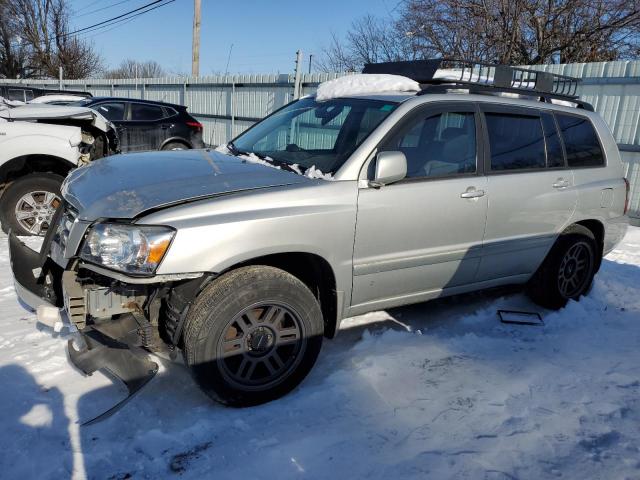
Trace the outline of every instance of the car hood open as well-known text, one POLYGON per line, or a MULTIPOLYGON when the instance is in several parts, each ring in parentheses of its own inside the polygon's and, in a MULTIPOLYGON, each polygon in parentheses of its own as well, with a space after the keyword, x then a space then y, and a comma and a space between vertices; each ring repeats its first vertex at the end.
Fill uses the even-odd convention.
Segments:
POLYGON ((102 218, 120 218, 133 219, 146 212, 186 202, 234 192, 318 181, 286 171, 210 150, 151 152, 117 155, 101 159, 72 172, 63 183, 62 190, 63 197, 76 209, 80 220, 91 221, 102 218))
POLYGON ((8 120, 19 121, 38 121, 45 122, 49 120, 58 122, 65 119, 87 121, 100 130, 106 132, 113 128, 111 123, 99 113, 87 107, 67 106, 62 106, 43 104, 29 104, 10 108, 0 109, 0 117, 8 120))

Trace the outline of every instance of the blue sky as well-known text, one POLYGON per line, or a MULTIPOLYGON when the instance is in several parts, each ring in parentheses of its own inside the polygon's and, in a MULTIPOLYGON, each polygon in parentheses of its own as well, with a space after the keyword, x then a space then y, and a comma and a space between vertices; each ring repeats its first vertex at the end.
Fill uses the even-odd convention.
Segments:
MULTIPOLYGON (((233 43, 229 72, 234 73, 287 73, 293 70, 296 49, 303 49, 306 69, 309 53, 320 54, 323 46, 329 43, 332 31, 342 36, 353 20, 367 13, 383 17, 388 15, 399 1, 392 0, 202 0, 201 53, 200 74, 205 75, 225 71, 228 52, 233 43)), ((155 60, 172 73, 190 73, 193 9, 193 0, 177 0, 171 4, 140 16, 129 22, 87 34, 85 38, 93 42, 108 66, 116 66, 124 57, 139 60, 155 60)), ((71 7, 75 12, 72 29, 79 29, 121 14, 150 2, 150 0, 70 0, 71 7), (90 12, 121 2, 122 3, 95 13, 90 12)))

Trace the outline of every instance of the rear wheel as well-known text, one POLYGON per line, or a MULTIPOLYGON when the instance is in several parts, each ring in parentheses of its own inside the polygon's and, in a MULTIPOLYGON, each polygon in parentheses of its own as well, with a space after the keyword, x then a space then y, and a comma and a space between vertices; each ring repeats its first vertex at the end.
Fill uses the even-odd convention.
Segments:
POLYGON ((190 148, 186 145, 182 143, 178 142, 170 142, 165 145, 162 148, 163 151, 171 150, 175 151, 186 150, 190 148))
POLYGON ((265 266, 251 266, 237 269, 217 279, 199 295, 186 320, 184 338, 184 358, 201 388, 216 401, 232 406, 246 406, 264 403, 282 396, 297 386, 312 368, 320 351, 323 334, 323 320, 319 304, 310 290, 298 279, 285 271, 265 266))
POLYGON ((15 180, 5 190, 0 200, 0 215, 3 232, 11 230, 17 235, 28 236, 44 236, 51 224, 52 218, 61 201, 60 187, 64 177, 48 173, 34 173, 15 180))
POLYGON ((528 292, 531 298, 537 303, 545 308, 556 309, 562 308, 571 299, 577 300, 590 289, 596 270, 598 252, 595 237, 589 229, 580 225, 572 225, 561 235, 541 266, 529 283, 528 292))

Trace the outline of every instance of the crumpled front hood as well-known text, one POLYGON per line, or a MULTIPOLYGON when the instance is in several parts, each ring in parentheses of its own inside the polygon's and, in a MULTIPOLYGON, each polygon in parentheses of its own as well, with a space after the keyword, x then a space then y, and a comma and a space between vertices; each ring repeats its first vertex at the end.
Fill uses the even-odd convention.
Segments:
POLYGON ((101 218, 134 218, 145 212, 185 202, 222 194, 261 188, 296 184, 315 181, 303 176, 209 150, 190 150, 182 151, 150 152, 109 156, 75 170, 67 177, 62 187, 62 195, 78 212, 80 219, 91 221, 101 218))
POLYGON ((46 123, 47 120, 58 121, 66 119, 87 121, 100 130, 106 132, 113 128, 111 123, 107 120, 99 113, 87 107, 50 105, 46 104, 29 104, 7 109, 0 110, 0 117, 10 120, 31 121, 41 121, 46 123))

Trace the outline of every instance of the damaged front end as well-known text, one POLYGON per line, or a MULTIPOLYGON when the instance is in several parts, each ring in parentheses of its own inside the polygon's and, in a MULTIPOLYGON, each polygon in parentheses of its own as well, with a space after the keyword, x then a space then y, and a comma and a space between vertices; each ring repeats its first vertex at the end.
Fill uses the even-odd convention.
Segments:
POLYGON ((189 303, 181 300, 180 291, 199 289, 202 278, 176 279, 171 282, 157 281, 153 278, 127 280, 114 272, 115 278, 96 271, 94 266, 85 264, 75 255, 85 239, 90 223, 78 220, 72 209, 68 207, 57 212, 39 253, 26 246, 13 233, 9 235, 10 257, 16 292, 23 303, 40 313, 43 307, 63 309, 69 321, 80 332, 68 344, 69 359, 74 366, 87 375, 99 370, 105 370, 124 384, 128 391, 128 397, 87 424, 109 417, 154 377, 158 370, 158 364, 149 359, 149 352, 173 354, 179 340, 180 323, 184 318, 189 303))

